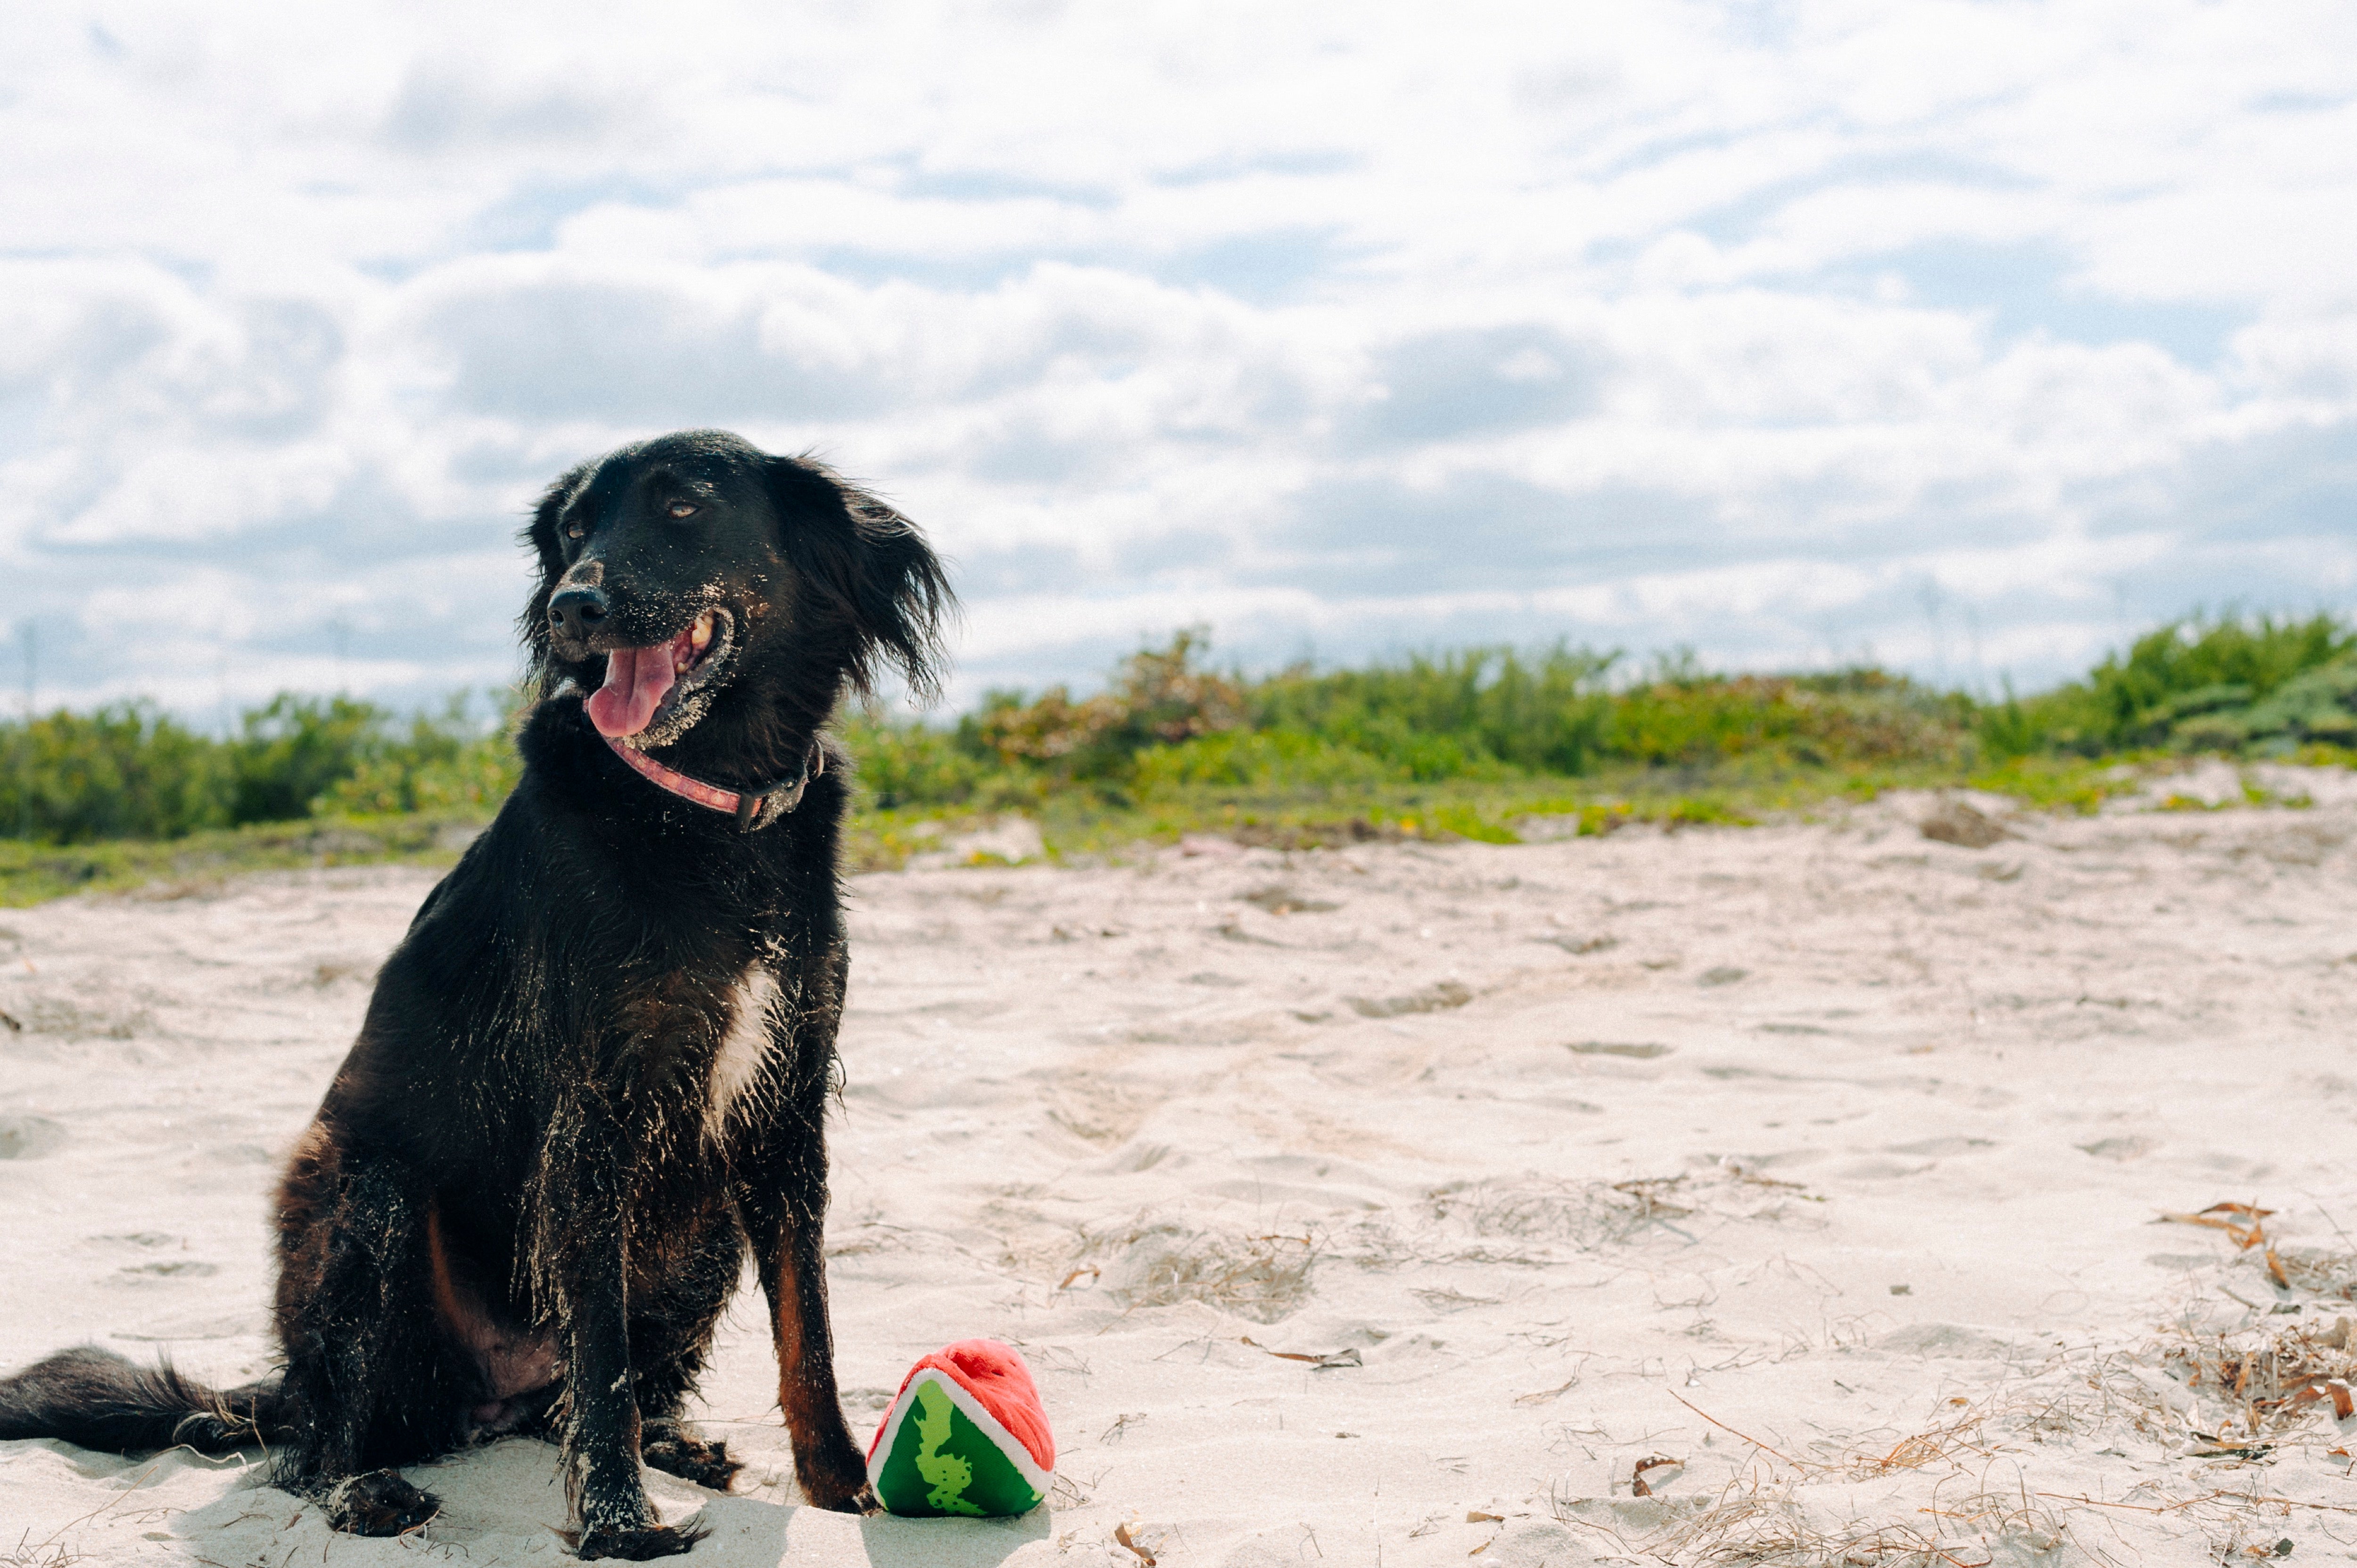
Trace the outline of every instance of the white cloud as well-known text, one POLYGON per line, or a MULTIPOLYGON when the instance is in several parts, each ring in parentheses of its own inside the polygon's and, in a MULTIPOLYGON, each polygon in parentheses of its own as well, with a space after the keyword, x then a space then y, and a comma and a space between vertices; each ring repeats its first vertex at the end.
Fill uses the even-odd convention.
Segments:
POLYGON ((1428 6, 823 6, 796 12, 704 0, 651 19, 548 6, 34 8, 0 70, 0 547, 14 618, 43 626, 83 696, 143 690, 201 709, 221 687, 344 679, 407 700, 507 669, 515 521, 542 483, 579 456, 662 428, 720 423, 780 449, 813 446, 894 495, 965 566, 969 602, 963 683, 1072 678, 1144 633, 1208 619, 1225 646, 1264 659, 1491 637, 1668 645, 1742 665, 1881 653, 1963 678, 1964 641, 2034 680, 2194 601, 2347 606, 2357 569, 2357 303, 2342 253, 2357 220, 2357 14, 2322 3, 1662 5, 1565 15, 1534 0, 1436 17, 1428 6))

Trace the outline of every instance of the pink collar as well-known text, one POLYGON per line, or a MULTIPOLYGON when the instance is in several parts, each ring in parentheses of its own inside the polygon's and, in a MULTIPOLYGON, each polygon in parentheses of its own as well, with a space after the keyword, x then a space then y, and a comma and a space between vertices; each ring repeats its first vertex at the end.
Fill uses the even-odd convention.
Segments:
POLYGON ((814 739, 802 768, 795 778, 759 790, 738 792, 726 789, 690 778, 630 747, 612 736, 604 736, 607 746, 629 767, 666 791, 712 810, 735 816, 741 831, 766 824, 756 822, 767 805, 777 800, 778 808, 770 820, 794 811, 811 779, 824 772, 824 751, 814 739))

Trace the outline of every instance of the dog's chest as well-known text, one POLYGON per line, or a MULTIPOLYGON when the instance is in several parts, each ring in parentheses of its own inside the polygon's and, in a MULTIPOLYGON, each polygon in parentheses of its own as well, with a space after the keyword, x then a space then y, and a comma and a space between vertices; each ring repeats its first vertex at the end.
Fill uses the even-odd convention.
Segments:
POLYGON ((720 1039, 712 1062, 705 1095, 705 1133, 715 1145, 724 1142, 730 1124, 758 1090, 773 1045, 779 990, 769 970, 758 961, 749 965, 728 993, 720 1039))

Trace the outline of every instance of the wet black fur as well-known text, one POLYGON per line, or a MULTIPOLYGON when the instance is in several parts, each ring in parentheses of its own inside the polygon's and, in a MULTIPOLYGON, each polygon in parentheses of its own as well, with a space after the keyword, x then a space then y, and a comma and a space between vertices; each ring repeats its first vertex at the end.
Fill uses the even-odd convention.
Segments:
POLYGON ((538 699, 520 726, 523 779, 495 821, 427 897, 382 972, 360 1036, 291 1159, 278 1200, 280 1378, 221 1393, 91 1347, 62 1352, 0 1382, 0 1437, 50 1436, 115 1450, 267 1443, 275 1484, 322 1503, 339 1529, 393 1534, 429 1519, 436 1505, 396 1470, 500 1431, 544 1432, 560 1442, 580 1555, 643 1558, 687 1550, 696 1534, 657 1525, 641 1484, 640 1461, 724 1488, 736 1465, 680 1421, 748 1255, 768 1294, 780 1363, 780 1397, 804 1495, 830 1509, 866 1507, 863 1464, 837 1407, 820 1247, 827 1181, 823 1122, 847 968, 836 868, 846 773, 834 755, 790 813, 766 811, 754 828, 660 790, 614 757, 582 714, 612 643, 653 644, 715 606, 733 616, 736 642, 707 713, 658 759, 724 789, 792 777, 846 690, 866 688, 885 662, 928 689, 950 596, 940 564, 905 519, 811 461, 770 456, 724 433, 695 431, 628 447, 571 471, 548 489, 527 532, 542 581, 522 618, 538 699), (705 1137, 706 1098, 735 985, 758 963, 776 985, 766 1055, 722 1142, 705 1137), (551 592, 599 574, 612 607, 606 631, 584 640, 549 622, 551 592))

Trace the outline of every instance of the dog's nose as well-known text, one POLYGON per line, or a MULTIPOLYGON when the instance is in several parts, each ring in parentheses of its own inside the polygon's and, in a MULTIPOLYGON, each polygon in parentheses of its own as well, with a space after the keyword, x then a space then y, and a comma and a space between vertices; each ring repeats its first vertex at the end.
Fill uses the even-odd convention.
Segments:
POLYGON ((594 585, 566 587, 554 596, 549 603, 548 617, 551 624, 574 638, 586 638, 597 630, 608 613, 608 600, 602 587, 594 585))

